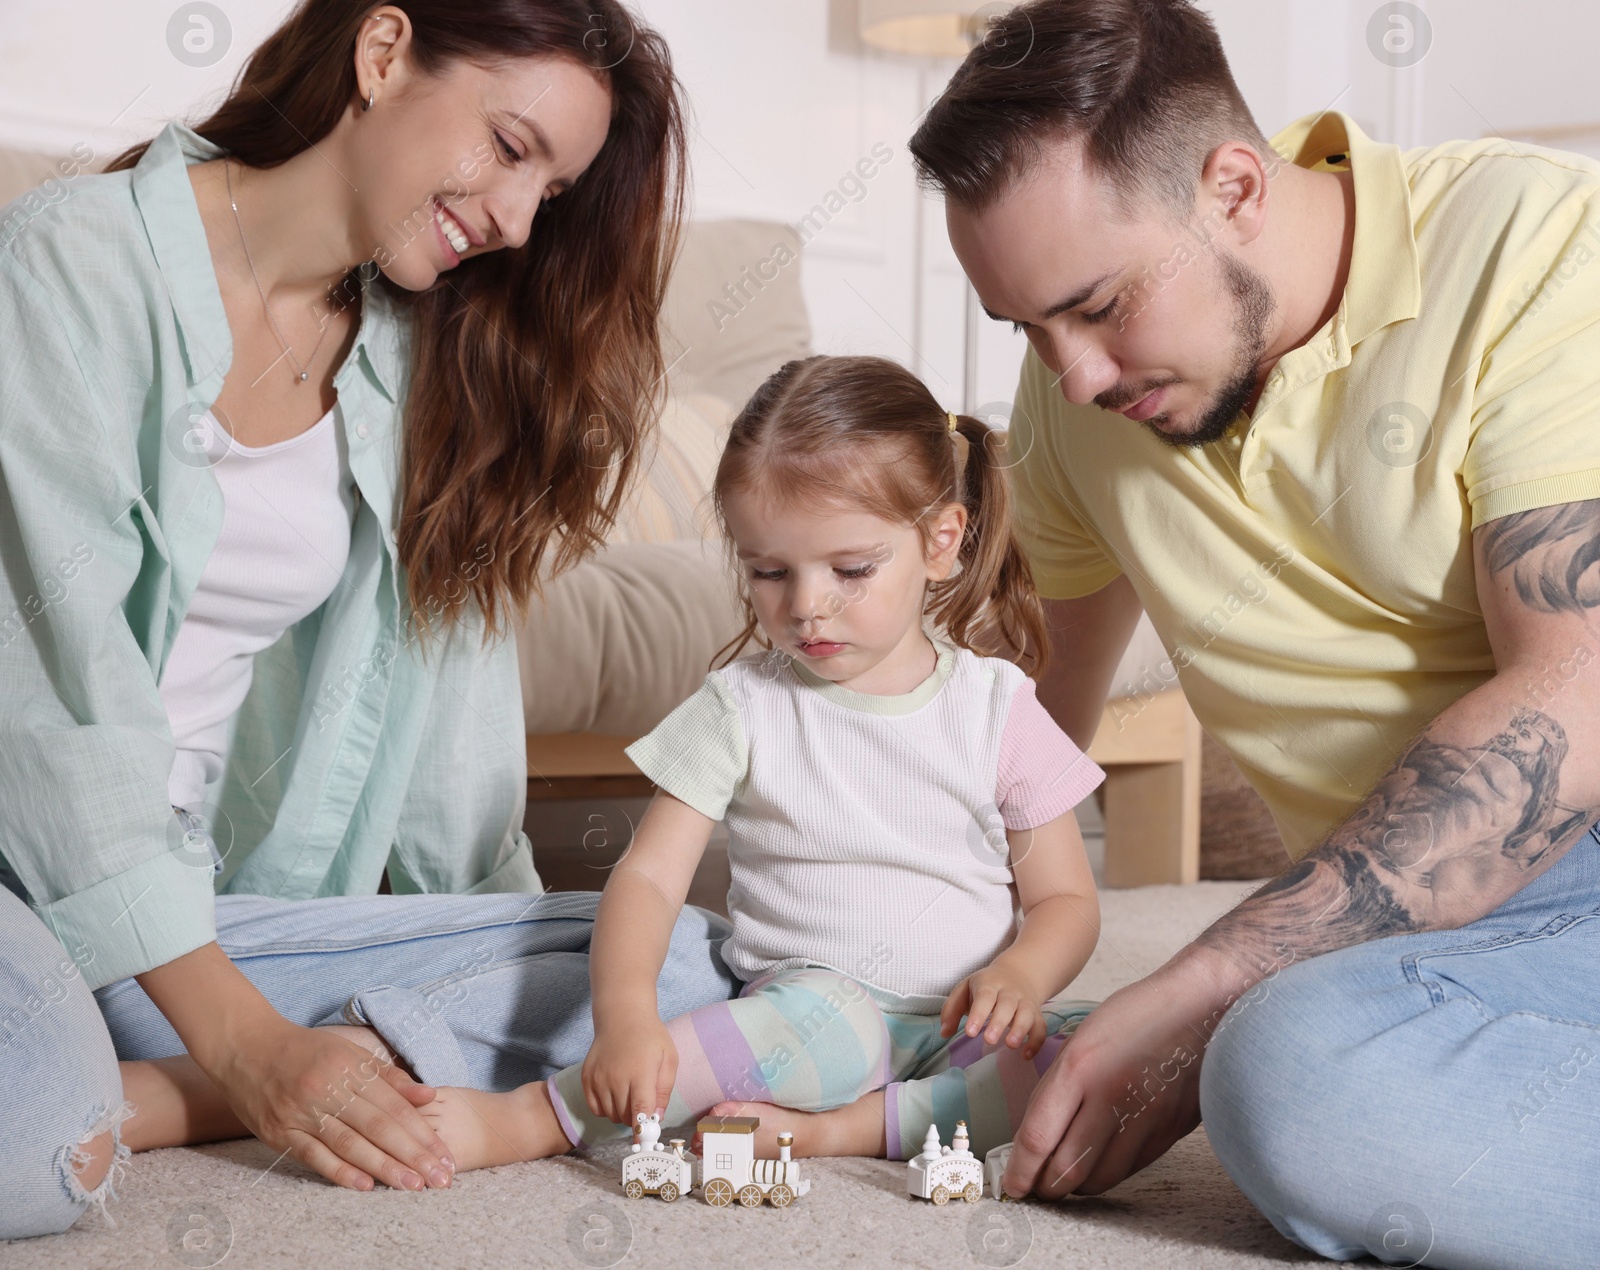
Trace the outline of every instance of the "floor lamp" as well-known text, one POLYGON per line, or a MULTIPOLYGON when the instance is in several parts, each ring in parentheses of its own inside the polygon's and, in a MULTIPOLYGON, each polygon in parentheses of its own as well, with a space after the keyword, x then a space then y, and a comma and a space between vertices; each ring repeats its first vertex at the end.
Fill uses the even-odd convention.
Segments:
MULTIPOLYGON (((961 58, 984 37, 992 20, 1011 7, 1011 3, 973 3, 969 0, 860 0, 859 31, 864 42, 890 52, 926 58, 961 58)), ((964 278, 964 318, 963 413, 971 413, 977 408, 978 334, 980 327, 980 305, 974 288, 964 278)), ((916 265, 920 284, 924 264, 920 232, 916 265)))

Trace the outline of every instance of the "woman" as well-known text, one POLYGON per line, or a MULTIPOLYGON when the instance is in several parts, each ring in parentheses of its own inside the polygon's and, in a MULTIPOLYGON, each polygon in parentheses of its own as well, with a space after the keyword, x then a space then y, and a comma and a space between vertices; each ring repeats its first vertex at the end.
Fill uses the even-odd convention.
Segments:
MULTIPOLYGON (((28 222, 11 221, 0 255, 0 549, 8 619, 0 639, 0 848, 9 890, 0 887, 0 1061, 11 1103, 0 1139, 0 1238, 59 1231, 106 1198, 128 1151, 249 1131, 343 1186, 448 1186, 453 1163, 416 1109, 434 1095, 395 1065, 372 1062, 372 1035, 316 1023, 370 1024, 414 1073, 508 1088, 582 1058, 588 1044, 587 946, 594 896, 542 896, 521 824, 526 776, 515 652, 504 631, 542 573, 569 567, 599 542, 627 483, 664 374, 655 328, 683 202, 683 121, 666 48, 611 0, 405 0, 306 0, 253 56, 230 97, 194 131, 173 124, 28 222), (194 1115, 204 1090, 222 1091, 230 1114, 194 1115)), ((679 922, 662 1008, 680 1013, 732 990, 714 948, 726 927, 690 909, 679 922)))

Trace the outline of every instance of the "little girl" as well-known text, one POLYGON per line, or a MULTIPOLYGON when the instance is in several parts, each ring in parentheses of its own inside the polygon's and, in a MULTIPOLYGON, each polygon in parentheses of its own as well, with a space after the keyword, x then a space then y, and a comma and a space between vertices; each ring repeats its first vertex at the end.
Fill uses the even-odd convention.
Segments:
POLYGON ((748 626, 724 653, 759 630, 769 651, 726 663, 628 754, 660 788, 600 902, 592 944, 594 1041, 585 1063, 506 1095, 446 1088, 424 1107, 462 1169, 548 1155, 626 1134, 640 1112, 660 1111, 665 1125, 775 1105, 816 1116, 764 1115, 763 1137, 802 1120, 798 1153, 911 1156, 935 1122, 946 1140, 965 1119, 975 1153, 1011 1139, 1039 1075, 1093 1003, 1053 1000, 1080 972, 1096 943, 1099 906, 1072 809, 1104 776, 1051 720, 1019 666, 976 650, 1009 649, 1043 662, 1048 643, 1040 604, 1011 529, 1001 438, 976 419, 946 414, 914 375, 880 357, 813 357, 786 364, 756 392, 734 423, 715 479, 714 502, 744 578, 748 626), (738 997, 662 1023, 655 983, 697 865, 718 820, 728 828, 732 933, 720 955, 745 986, 738 997))

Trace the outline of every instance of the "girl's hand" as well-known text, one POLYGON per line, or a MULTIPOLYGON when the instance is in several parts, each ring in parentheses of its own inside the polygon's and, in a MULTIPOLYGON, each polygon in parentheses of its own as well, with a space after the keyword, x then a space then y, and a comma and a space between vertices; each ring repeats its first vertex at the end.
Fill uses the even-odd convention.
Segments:
POLYGON ((941 1012, 941 1036, 950 1037, 956 1033, 963 1015, 968 1016, 964 1034, 974 1038, 982 1030, 985 1044, 996 1045, 1004 1034, 1006 1046, 1015 1049, 1023 1046, 1023 1058, 1032 1058, 1042 1046, 1046 1036, 1046 1024, 1040 1005, 1033 997, 1033 989, 1022 979, 998 963, 968 976, 949 995, 941 1012))
POLYGON ((416 1082, 395 1064, 326 1029, 301 1027, 274 1014, 260 1018, 231 1048, 203 1068, 227 1098, 233 1110, 256 1137, 341 1186, 368 1191, 377 1179, 394 1188, 417 1190, 449 1186, 453 1171, 445 1145, 415 1108, 434 1099, 435 1090, 416 1082))
POLYGON ((663 1112, 668 1104, 675 1081, 678 1062, 677 1050, 665 1025, 659 1019, 646 1015, 630 1020, 626 1026, 597 1027, 596 1037, 582 1067, 582 1084, 590 1111, 615 1123, 632 1126, 637 1112, 663 1112))

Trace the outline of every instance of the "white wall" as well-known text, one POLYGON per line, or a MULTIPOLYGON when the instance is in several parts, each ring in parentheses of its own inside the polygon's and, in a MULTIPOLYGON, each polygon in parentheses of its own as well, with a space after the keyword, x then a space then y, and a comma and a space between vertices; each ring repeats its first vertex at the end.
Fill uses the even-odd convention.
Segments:
MULTIPOLYGON (((798 220, 880 141, 894 147, 894 159, 808 245, 803 277, 819 350, 880 352, 914 367, 949 406, 961 405, 963 283, 946 241, 940 207, 917 194, 904 142, 955 63, 920 63, 864 49, 854 37, 855 0, 636 0, 643 15, 666 34, 694 104, 693 161, 697 215, 798 220)), ((1408 68, 1385 65, 1368 45, 1375 0, 1200 0, 1215 17, 1245 96, 1268 134, 1300 114, 1332 107, 1347 111, 1372 135, 1406 145, 1499 132, 1514 137, 1530 127, 1600 121, 1591 62, 1600 30, 1600 7, 1589 0, 1419 0, 1433 27, 1425 55, 1408 68)), ((220 6, 231 28, 226 53, 210 67, 185 64, 168 47, 174 0, 107 0, 65 6, 57 0, 0 0, 0 144, 59 152, 85 141, 102 154, 154 132, 170 116, 194 117, 227 86, 247 52, 289 7, 287 0, 225 0, 220 6)), ((976 400, 1003 403, 1011 397, 1023 343, 1006 328, 984 322, 976 400)))

